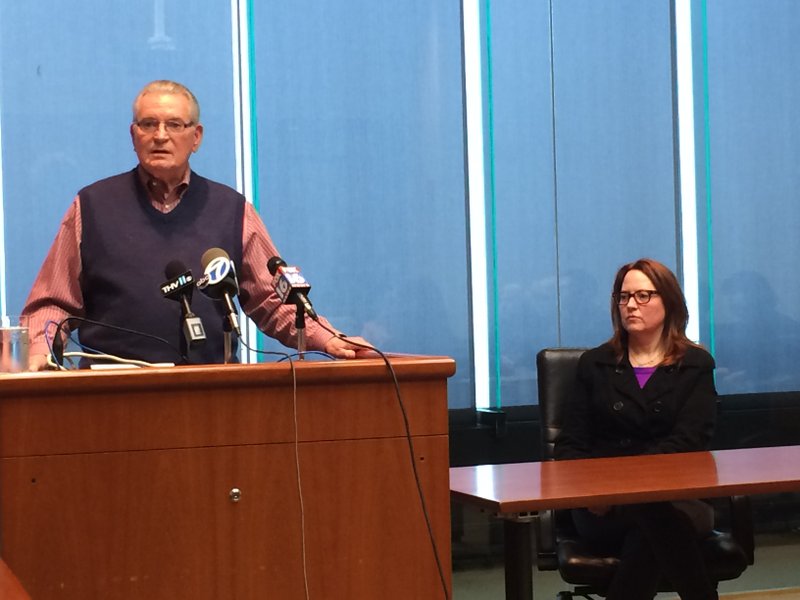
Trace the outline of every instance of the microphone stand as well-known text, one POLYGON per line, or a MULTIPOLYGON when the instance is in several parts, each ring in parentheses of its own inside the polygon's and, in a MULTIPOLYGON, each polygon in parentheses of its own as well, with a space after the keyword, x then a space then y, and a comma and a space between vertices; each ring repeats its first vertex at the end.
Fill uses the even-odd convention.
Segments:
POLYGON ((223 329, 224 359, 224 364, 229 364, 231 361, 232 339, 231 340, 232 332, 232 326, 230 320, 226 316, 223 320, 223 329))
POLYGON ((297 333, 297 342, 298 340, 297 348, 299 355, 299 360, 305 360, 306 345, 305 332, 305 310, 302 304, 299 301, 296 305, 296 313, 295 326, 297 333))
POLYGON ((184 364, 189 364, 189 344, 185 332, 185 324, 188 316, 193 316, 190 308, 189 301, 186 296, 182 296, 180 301, 181 309, 181 315, 179 323, 179 329, 181 330, 181 334, 179 334, 179 349, 184 364))
POLYGON ((185 317, 186 316, 182 315, 179 322, 179 329, 181 330, 179 333, 179 350, 183 364, 189 364, 188 353, 188 343, 183 331, 185 321, 185 317))

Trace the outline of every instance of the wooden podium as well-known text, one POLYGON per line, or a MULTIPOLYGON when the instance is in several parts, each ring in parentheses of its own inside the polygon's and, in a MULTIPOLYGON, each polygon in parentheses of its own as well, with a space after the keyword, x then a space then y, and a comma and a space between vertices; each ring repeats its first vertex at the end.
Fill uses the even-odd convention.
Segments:
MULTIPOLYGON (((402 413, 388 368, 379 358, 350 361, 301 362, 283 363, 9 375, 0 378, 0 554, 34 600, 190 599, 195 600, 306 599, 329 600, 446 598, 418 494, 402 413)), ((448 595, 451 583, 446 379, 455 372, 454 360, 442 357, 393 357, 415 451, 414 456, 448 595)))

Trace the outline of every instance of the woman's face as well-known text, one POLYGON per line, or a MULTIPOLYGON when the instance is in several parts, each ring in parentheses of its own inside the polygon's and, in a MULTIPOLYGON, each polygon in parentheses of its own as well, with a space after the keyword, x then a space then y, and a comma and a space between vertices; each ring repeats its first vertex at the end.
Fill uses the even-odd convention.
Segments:
POLYGON ((644 304, 638 304, 633 294, 638 291, 657 291, 652 282, 641 270, 631 270, 624 276, 620 292, 631 294, 626 304, 619 304, 620 318, 623 327, 632 337, 643 336, 661 335, 665 319, 665 309, 661 296, 656 293, 652 294, 649 301, 644 304))

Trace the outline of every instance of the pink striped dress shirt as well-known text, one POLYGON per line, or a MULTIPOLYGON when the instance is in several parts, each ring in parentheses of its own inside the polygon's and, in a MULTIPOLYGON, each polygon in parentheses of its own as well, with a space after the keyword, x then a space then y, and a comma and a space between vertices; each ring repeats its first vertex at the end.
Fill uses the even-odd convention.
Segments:
MULTIPOLYGON (((44 333, 48 322, 58 323, 67 316, 84 316, 83 298, 79 282, 81 273, 80 244, 82 230, 79 198, 76 196, 62 221, 53 244, 35 280, 23 311, 29 318, 31 337, 30 355, 49 354, 49 347, 44 333)), ((295 307, 282 304, 272 287, 272 278, 267 270, 267 262, 271 257, 279 255, 262 221, 253 206, 246 203, 243 221, 243 264, 238 266, 241 289, 249 295, 248 301, 242 304, 242 309, 256 324, 260 330, 290 347, 297 347, 297 335, 294 327, 295 307)), ((189 172, 182 183, 170 191, 160 182, 151 178, 140 167, 139 172, 149 192, 151 204, 165 214, 175 208, 188 185, 189 172)), ((306 319, 306 342, 308 350, 322 350, 333 335, 311 319, 306 319)), ((332 327, 324 318, 319 318, 326 326, 332 327)), ((48 333, 51 337, 55 328, 51 327, 48 333)))

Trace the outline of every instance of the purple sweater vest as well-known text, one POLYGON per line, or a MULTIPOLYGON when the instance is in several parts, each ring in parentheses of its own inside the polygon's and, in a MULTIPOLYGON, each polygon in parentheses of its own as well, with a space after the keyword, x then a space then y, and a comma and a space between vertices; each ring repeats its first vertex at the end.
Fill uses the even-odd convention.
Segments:
MULTIPOLYGON (((81 251, 82 271, 81 284, 87 318, 105 324, 118 326, 162 339, 167 343, 143 335, 131 334, 96 325, 80 324, 79 336, 81 344, 106 353, 153 362, 181 362, 182 333, 180 303, 162 297, 160 286, 165 280, 164 267, 173 260, 184 262, 197 279, 202 275, 201 256, 207 249, 215 247, 225 249, 237 267, 242 264, 242 227, 245 198, 235 190, 192 173, 189 186, 177 208, 164 215, 151 206, 146 191, 134 170, 93 183, 79 192, 82 227, 81 251)), ((191 310, 203 320, 207 338, 203 345, 187 354, 189 363, 223 363, 223 327, 225 311, 221 302, 212 300, 196 290, 192 297, 191 310)))

